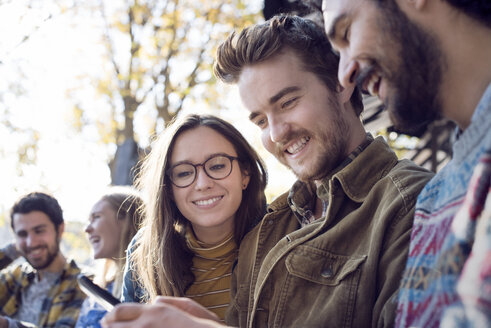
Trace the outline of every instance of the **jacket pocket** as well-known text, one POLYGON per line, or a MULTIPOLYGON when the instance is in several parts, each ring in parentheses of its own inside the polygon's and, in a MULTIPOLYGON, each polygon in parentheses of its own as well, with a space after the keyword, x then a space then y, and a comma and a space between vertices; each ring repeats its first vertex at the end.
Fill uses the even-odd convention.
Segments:
POLYGON ((365 255, 361 256, 344 256, 335 254, 306 245, 299 246, 288 255, 286 261, 286 267, 290 274, 319 284, 330 286, 337 286, 341 281, 354 272, 364 263, 367 257, 365 255))
POLYGON ((299 245, 289 253, 285 259, 286 270, 282 273, 278 272, 274 280, 275 287, 273 291, 274 312, 270 313, 268 324, 273 327, 334 327, 339 328, 352 327, 354 317, 356 310, 357 299, 360 279, 367 256, 363 255, 357 256, 345 256, 336 254, 308 245, 299 245))

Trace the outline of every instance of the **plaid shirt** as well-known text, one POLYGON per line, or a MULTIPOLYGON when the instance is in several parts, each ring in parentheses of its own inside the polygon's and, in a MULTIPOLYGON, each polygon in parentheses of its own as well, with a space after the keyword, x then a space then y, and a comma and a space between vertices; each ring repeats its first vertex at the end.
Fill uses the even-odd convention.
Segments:
MULTIPOLYGON (((53 327, 62 328, 74 327, 76 323, 80 310, 82 304, 86 296, 78 287, 77 275, 81 272, 73 260, 66 263, 64 270, 43 302, 42 311, 39 316, 37 326, 48 328, 53 327)), ((16 314, 21 303, 21 299, 22 289, 25 288, 34 281, 36 273, 34 269, 27 263, 22 264, 5 268, 13 261, 0 249, 0 285, 0 315, 11 317, 16 314)), ((22 327, 21 322, 18 326, 22 327)))

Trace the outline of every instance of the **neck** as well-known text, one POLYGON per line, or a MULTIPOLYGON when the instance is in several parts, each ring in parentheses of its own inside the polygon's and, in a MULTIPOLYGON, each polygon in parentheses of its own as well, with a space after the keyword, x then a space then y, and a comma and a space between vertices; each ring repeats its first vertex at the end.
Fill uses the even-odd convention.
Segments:
POLYGON ((454 121, 464 131, 469 125, 474 111, 491 80, 491 29, 462 13, 452 8, 442 10, 442 15, 436 18, 434 24, 428 27, 439 39, 442 53, 445 60, 443 70, 441 87, 439 91, 443 116, 454 121))
MULTIPOLYGON (((350 130, 351 135, 350 139, 346 142, 346 150, 345 157, 336 165, 340 165, 351 153, 355 151, 355 149, 361 145, 365 142, 367 133, 358 117, 356 120, 351 126, 351 132, 350 130)), ((322 177, 318 179, 312 180, 315 184, 317 189, 322 183, 322 179, 329 176, 333 174, 333 170, 337 168, 335 167, 322 177)))
POLYGON ((196 238, 199 242, 203 243, 208 246, 212 246, 217 245, 221 243, 230 236, 233 231, 233 226, 231 227, 222 227, 222 229, 202 229, 193 227, 194 234, 196 238))
POLYGON ((49 266, 44 269, 38 271, 39 279, 41 280, 43 276, 44 272, 57 273, 62 272, 66 264, 66 260, 64 256, 59 252, 55 259, 53 261, 49 266))

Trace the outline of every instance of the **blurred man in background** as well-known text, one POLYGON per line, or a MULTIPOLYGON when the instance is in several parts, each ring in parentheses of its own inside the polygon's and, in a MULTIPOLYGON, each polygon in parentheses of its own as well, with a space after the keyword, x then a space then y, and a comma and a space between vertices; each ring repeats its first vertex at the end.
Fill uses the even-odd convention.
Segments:
POLYGON ((0 251, 0 317, 0 327, 55 327, 74 327, 78 317, 81 306, 85 296, 79 288, 76 279, 80 271, 74 261, 68 262, 60 251, 60 243, 64 228, 64 223, 62 210, 56 199, 44 193, 35 192, 24 196, 15 203, 11 211, 11 226, 15 235, 15 244, 11 244, 0 251), (19 256, 24 257, 27 262, 22 264, 10 265, 19 256))

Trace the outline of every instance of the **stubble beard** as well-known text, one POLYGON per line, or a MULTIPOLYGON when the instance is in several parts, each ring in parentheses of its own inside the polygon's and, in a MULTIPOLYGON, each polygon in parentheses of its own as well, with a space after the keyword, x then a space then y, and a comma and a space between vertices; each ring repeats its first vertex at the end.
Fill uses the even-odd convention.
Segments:
POLYGON ((291 165, 288 161, 285 154, 282 150, 284 148, 282 144, 275 146, 274 156, 284 165, 293 172, 298 179, 304 182, 310 182, 321 179, 331 173, 345 158, 347 147, 347 138, 350 134, 350 128, 346 121, 341 118, 341 109, 337 107, 330 110, 335 113, 331 124, 320 130, 320 134, 313 134, 304 130, 298 130, 291 133, 286 139, 288 141, 302 136, 309 135, 310 137, 309 143, 313 143, 310 146, 318 145, 319 151, 315 154, 315 158, 305 158, 291 165))
POLYGON ((58 234, 56 236, 56 240, 55 244, 50 247, 49 245, 41 246, 47 248, 47 255, 45 260, 38 264, 34 263, 29 260, 28 253, 24 255, 25 258, 32 267, 37 270, 42 270, 50 266, 59 254, 60 246, 59 248, 60 240, 58 234))

